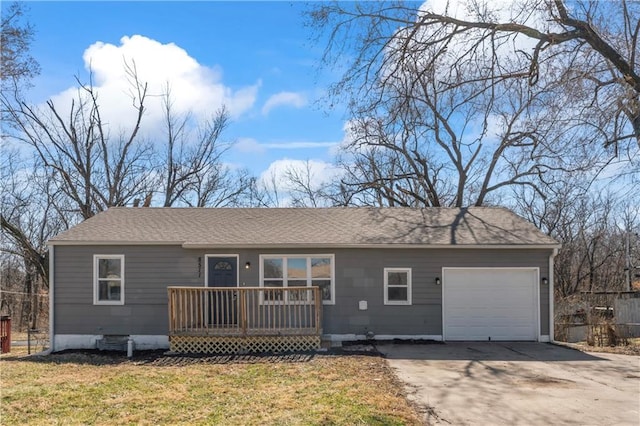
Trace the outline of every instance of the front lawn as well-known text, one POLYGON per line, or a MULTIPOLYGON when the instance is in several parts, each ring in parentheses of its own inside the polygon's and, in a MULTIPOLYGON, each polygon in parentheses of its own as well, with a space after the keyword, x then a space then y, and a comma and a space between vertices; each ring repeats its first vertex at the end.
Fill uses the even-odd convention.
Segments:
POLYGON ((261 424, 421 424, 420 415, 405 400, 400 387, 383 358, 371 355, 290 355, 267 357, 256 356, 192 358, 139 354, 131 361, 120 355, 106 355, 94 353, 68 353, 43 357, 24 358, 13 355, 0 357, 1 389, 0 419, 2 424, 234 424, 242 425, 261 424))

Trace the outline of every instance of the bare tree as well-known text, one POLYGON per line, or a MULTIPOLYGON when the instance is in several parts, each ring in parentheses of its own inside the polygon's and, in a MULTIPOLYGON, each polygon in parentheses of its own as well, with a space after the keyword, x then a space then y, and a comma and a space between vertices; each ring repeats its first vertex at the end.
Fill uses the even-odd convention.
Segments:
POLYGON ((260 179, 256 180, 253 186, 251 196, 251 205, 258 207, 281 207, 284 200, 284 194, 282 194, 281 182, 280 182, 276 173, 272 170, 268 176, 264 176, 260 179))
MULTIPOLYGON (((332 187, 330 193, 335 203, 339 205, 408 206, 420 206, 420 201, 428 198, 430 194, 420 193, 421 188, 430 183, 425 182, 420 188, 411 185, 418 182, 412 175, 406 172, 401 158, 396 150, 385 148, 371 131, 373 127, 379 127, 379 123, 369 123, 356 123, 353 129, 369 129, 358 136, 338 154, 337 164, 344 171, 340 182, 332 187), (370 138, 374 138, 371 143, 366 141, 370 138)), ((422 205, 440 206, 440 201, 432 198, 422 205)), ((435 181, 439 181, 436 171, 430 176, 435 181)), ((379 137, 386 138, 385 132, 378 132, 379 137)))
POLYGON ((33 328, 37 325, 40 302, 39 291, 48 287, 48 263, 45 241, 56 228, 53 224, 55 220, 46 197, 40 191, 43 185, 48 185, 50 181, 39 174, 34 178, 30 178, 33 171, 29 168, 18 172, 18 166, 22 164, 16 151, 11 148, 6 138, 6 131, 12 120, 4 101, 16 97, 30 85, 30 80, 40 72, 39 65, 29 52, 35 29, 25 20, 27 9, 24 3, 16 2, 2 8, 0 39, 0 81, 3 100, 1 110, 2 132, 0 142, 0 310, 11 315, 17 320, 16 325, 20 327, 27 325, 33 328))
POLYGON ((233 169, 223 163, 214 163, 207 168, 204 173, 198 176, 195 185, 192 197, 183 199, 185 204, 192 207, 235 207, 251 205, 252 194, 256 179, 250 174, 248 170, 243 168, 237 169, 233 169))
POLYGON ((0 35, 0 79, 2 83, 2 90, 13 90, 19 88, 21 84, 28 84, 29 80, 39 74, 40 69, 39 65, 29 52, 30 46, 34 36, 34 29, 32 25, 25 21, 26 7, 24 3, 20 2, 14 2, 2 8, 0 35))
MULTIPOLYGON (((636 216, 630 215, 628 202, 616 193, 608 191, 598 192, 590 190, 591 183, 583 176, 567 180, 553 187, 554 191, 543 199, 532 194, 518 194, 513 198, 516 203, 514 209, 547 233, 563 243, 555 262, 555 277, 558 296, 565 297, 580 291, 620 291, 625 289, 625 237, 628 229, 637 230, 640 225, 636 216)), ((639 261, 634 256, 632 264, 639 261)), ((637 204, 631 210, 637 209, 637 204)))
MULTIPOLYGON (((352 141, 346 147, 347 154, 341 158, 348 178, 343 187, 351 188, 357 193, 374 192, 368 200, 380 205, 460 206, 485 204, 491 196, 513 186, 529 186, 542 195, 547 181, 544 175, 553 170, 572 172, 592 167, 599 156, 584 149, 588 144, 575 145, 575 138, 588 139, 588 134, 566 130, 573 118, 562 110, 562 99, 551 96, 549 90, 530 91, 525 81, 518 80, 495 83, 490 87, 486 81, 463 84, 442 83, 441 79, 451 68, 451 61, 435 59, 425 62, 423 47, 409 55, 407 42, 401 42, 398 50, 388 46, 385 59, 394 69, 381 71, 380 81, 369 89, 368 97, 353 102, 351 112, 357 117, 351 121, 352 141)), ((478 65, 487 61, 478 59, 478 65)))
POLYGON ((329 39, 324 56, 325 65, 339 67, 343 77, 332 87, 331 96, 347 100, 356 136, 342 157, 347 177, 337 193, 351 192, 358 197, 341 198, 391 205, 481 205, 499 200, 509 187, 528 186, 543 197, 561 169, 567 173, 591 169, 594 176, 615 161, 622 161, 624 170, 637 175, 640 143, 637 124, 640 112, 637 85, 637 43, 640 11, 638 3, 573 2, 568 7, 564 1, 523 0, 502 7, 483 1, 451 2, 443 11, 430 10, 428 4, 416 7, 402 3, 322 3, 311 12, 311 23, 329 39))
POLYGON ((456 90, 479 94, 491 91, 507 80, 524 80, 534 92, 540 86, 544 91, 550 82, 556 82, 553 93, 574 97, 571 106, 576 115, 574 124, 598 133, 597 143, 626 149, 625 142, 634 139, 640 147, 640 75, 638 67, 638 35, 640 31, 640 5, 636 2, 567 2, 563 0, 522 0, 503 7, 484 1, 451 2, 442 10, 431 10, 425 5, 418 7, 401 3, 343 3, 321 4, 311 12, 312 23, 324 35, 328 30, 329 40, 325 56, 326 63, 344 65, 344 58, 351 58, 342 79, 333 88, 333 94, 345 94, 352 99, 368 98, 373 88, 396 74, 403 62, 396 59, 412 58, 419 55, 425 67, 439 60, 449 60, 450 68, 438 75, 438 80, 456 90))
POLYGON ((73 203, 75 212, 86 219, 111 206, 124 206, 137 197, 147 195, 151 190, 150 168, 151 147, 138 139, 147 95, 147 86, 138 80, 135 64, 125 65, 131 84, 131 99, 135 121, 133 126, 127 133, 123 131, 116 136, 112 135, 109 126, 103 121, 99 105, 98 94, 92 84, 79 84, 77 95, 72 101, 68 111, 62 111, 49 99, 43 109, 20 100, 16 103, 6 96, 2 96, 3 105, 10 115, 15 128, 11 134, 12 138, 29 146, 34 150, 42 166, 53 171, 62 191, 73 203))
POLYGON ((332 204, 329 196, 327 192, 329 185, 319 180, 314 171, 310 161, 306 160, 301 167, 297 167, 290 165, 285 171, 284 178, 287 191, 293 207, 325 207, 332 204))
MULTIPOLYGON (((64 211, 60 210, 62 200, 58 199, 60 192, 55 183, 51 170, 45 170, 37 166, 31 167, 19 161, 16 152, 7 151, 0 164, 0 175, 2 179, 2 203, 0 207, 0 217, 1 241, 0 250, 10 266, 14 265, 13 269, 2 269, 2 291, 9 289, 25 296, 17 299, 21 301, 20 325, 28 324, 32 328, 37 327, 41 292, 48 290, 49 276, 49 263, 46 242, 50 238, 68 227, 64 211)), ((9 310, 15 310, 18 306, 11 306, 9 310)))
POLYGON ((288 164, 283 168, 270 170, 270 173, 255 182, 251 205, 262 207, 297 207, 315 208, 346 204, 340 200, 340 195, 336 189, 336 182, 331 181, 331 176, 337 170, 326 169, 326 164, 316 163, 312 160, 295 161, 288 164))
POLYGON ((194 125, 191 113, 182 114, 175 112, 169 83, 165 90, 162 96, 165 128, 166 145, 163 145, 166 151, 165 160, 161 161, 160 170, 164 199, 163 206, 168 207, 180 204, 196 207, 218 207, 235 206, 243 204, 251 191, 254 180, 246 169, 233 170, 223 162, 223 156, 233 144, 222 141, 222 136, 229 125, 228 111, 223 107, 214 113, 213 118, 194 125))

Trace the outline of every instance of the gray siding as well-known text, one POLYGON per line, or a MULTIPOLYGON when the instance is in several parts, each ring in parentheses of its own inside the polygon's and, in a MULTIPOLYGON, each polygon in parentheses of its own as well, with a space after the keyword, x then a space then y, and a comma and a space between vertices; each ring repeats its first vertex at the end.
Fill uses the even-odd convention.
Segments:
MULTIPOLYGON (((435 278, 441 276, 442 267, 540 267, 540 277, 548 277, 548 259, 551 250, 383 249, 289 250, 186 250, 178 246, 55 246, 54 264, 55 320, 55 334, 141 334, 164 335, 168 334, 167 301, 167 285, 204 286, 205 254, 239 254, 240 285, 259 286, 259 254, 335 254, 335 305, 324 305, 323 326, 325 334, 364 334, 370 331, 376 334, 403 335, 442 335, 442 287, 435 285, 435 278), (93 305, 93 254, 125 254, 125 306, 93 305), (412 306, 384 306, 383 301, 383 271, 385 267, 412 267, 412 306), (357 304, 362 300, 368 301, 368 310, 360 311, 357 304), (244 264, 251 261, 251 268, 246 270, 244 264)), ((540 302, 541 334, 549 335, 548 286, 540 285, 540 302)))
MULTIPOLYGON (((439 250, 386 250, 336 250, 336 306, 325 306, 324 315, 325 332, 338 334, 349 333, 363 334, 369 331, 379 334, 405 334, 442 335, 442 286, 435 285, 435 277, 441 277, 443 267, 540 267, 540 277, 548 276, 548 259, 550 252, 542 250, 465 250, 458 249, 439 250), (412 306, 389 306, 383 304, 383 271, 384 267, 412 267, 412 306), (358 311, 358 300, 368 300, 368 311, 358 311)), ((541 334, 548 334, 548 287, 541 284, 540 301, 541 334)))

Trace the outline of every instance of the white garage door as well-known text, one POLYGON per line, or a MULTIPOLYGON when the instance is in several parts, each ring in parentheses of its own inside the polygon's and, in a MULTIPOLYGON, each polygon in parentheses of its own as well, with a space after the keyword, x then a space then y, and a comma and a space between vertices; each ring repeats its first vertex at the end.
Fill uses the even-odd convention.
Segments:
POLYGON ((443 331, 445 340, 472 340, 476 341, 499 340, 533 341, 538 339, 538 268, 443 268, 443 331))

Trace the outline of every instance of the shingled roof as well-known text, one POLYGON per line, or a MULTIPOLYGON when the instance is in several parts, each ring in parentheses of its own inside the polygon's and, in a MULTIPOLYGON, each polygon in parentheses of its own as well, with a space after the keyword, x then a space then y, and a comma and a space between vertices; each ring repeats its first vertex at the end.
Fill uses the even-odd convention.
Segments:
POLYGON ((347 247, 382 246, 536 246, 555 247, 559 244, 530 223, 507 209, 479 207, 465 209, 455 208, 359 208, 111 208, 52 238, 49 243, 53 245, 74 244, 115 244, 122 245, 145 244, 176 244, 188 248, 234 247, 347 247))

